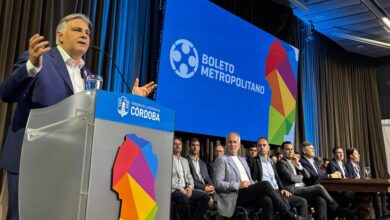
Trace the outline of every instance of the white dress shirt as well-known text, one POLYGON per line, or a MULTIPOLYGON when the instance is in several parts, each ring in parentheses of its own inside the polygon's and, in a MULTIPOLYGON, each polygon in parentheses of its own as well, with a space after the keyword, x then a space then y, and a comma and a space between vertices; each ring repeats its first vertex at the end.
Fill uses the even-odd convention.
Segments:
POLYGON ((241 182, 244 181, 250 181, 247 173, 243 165, 242 166, 242 162, 239 160, 238 156, 231 156, 234 162, 238 168, 240 174, 240 178, 241 182))

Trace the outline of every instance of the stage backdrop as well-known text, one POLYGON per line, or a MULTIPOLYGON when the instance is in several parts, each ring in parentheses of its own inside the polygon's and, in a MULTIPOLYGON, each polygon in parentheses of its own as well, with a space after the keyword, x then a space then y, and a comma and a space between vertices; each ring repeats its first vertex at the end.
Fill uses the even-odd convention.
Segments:
POLYGON ((158 81, 156 101, 176 111, 176 130, 180 131, 219 136, 224 136, 232 131, 239 132, 244 140, 254 141, 262 135, 269 138, 271 144, 280 144, 285 140, 293 141, 295 120, 297 88, 297 67, 299 50, 252 25, 207 0, 167 0, 166 3, 158 81))

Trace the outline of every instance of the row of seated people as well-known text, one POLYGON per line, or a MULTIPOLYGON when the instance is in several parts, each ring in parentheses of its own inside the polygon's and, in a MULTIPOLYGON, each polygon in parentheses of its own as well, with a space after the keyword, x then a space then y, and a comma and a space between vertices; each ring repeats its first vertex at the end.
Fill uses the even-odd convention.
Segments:
POLYGON ((182 145, 181 139, 175 137, 173 147, 172 191, 171 198, 181 219, 204 219, 204 213, 212 206, 214 198, 217 202, 217 208, 219 215, 229 218, 233 216, 236 206, 249 207, 262 210, 260 219, 275 219, 277 211, 282 219, 303 219, 307 217, 308 203, 316 209, 315 219, 331 219, 337 216, 343 215, 347 217, 352 217, 353 213, 350 209, 342 208, 325 189, 322 185, 317 182, 318 178, 340 177, 340 171, 335 171, 329 175, 322 174, 318 165, 312 161, 314 154, 314 146, 308 142, 302 145, 303 158, 299 161, 290 142, 282 143, 283 159, 278 160, 276 167, 269 156, 270 147, 266 138, 262 137, 258 139, 256 146, 258 153, 255 157, 243 157, 237 156, 241 146, 239 133, 230 133, 226 138, 226 154, 224 154, 224 148, 220 146, 216 147, 217 158, 211 163, 211 179, 205 162, 199 159, 200 143, 198 139, 192 139, 190 143, 189 155, 185 158, 181 157, 182 145), (189 216, 184 217, 189 205, 193 206, 189 216), (296 208, 296 213, 292 211, 292 207, 296 208), (305 158, 309 163, 303 163, 305 158), (316 172, 314 176, 311 171, 316 172))

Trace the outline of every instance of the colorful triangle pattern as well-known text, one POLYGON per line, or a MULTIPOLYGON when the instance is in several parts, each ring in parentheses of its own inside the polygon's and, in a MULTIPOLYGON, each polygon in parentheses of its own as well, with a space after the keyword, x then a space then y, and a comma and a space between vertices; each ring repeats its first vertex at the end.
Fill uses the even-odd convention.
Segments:
POLYGON ((155 216, 158 210, 158 206, 156 201, 155 186, 158 162, 157 156, 153 152, 152 145, 146 140, 138 137, 134 134, 126 135, 125 140, 119 149, 113 168, 113 183, 112 181, 113 190, 117 192, 121 201, 120 220, 154 219, 155 216))
POLYGON ((279 41, 276 39, 272 44, 269 50, 266 62, 266 71, 265 75, 272 91, 271 102, 269 113, 268 138, 271 144, 281 144, 284 140, 285 135, 289 134, 295 121, 296 97, 296 78, 294 75, 287 53, 279 41))

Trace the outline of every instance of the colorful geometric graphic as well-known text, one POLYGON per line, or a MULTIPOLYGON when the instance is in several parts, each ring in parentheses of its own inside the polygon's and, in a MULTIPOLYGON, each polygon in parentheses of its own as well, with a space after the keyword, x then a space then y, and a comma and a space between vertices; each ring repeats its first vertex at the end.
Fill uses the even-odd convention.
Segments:
POLYGON ((117 192, 121 201, 120 220, 154 219, 158 209, 154 187, 155 183, 158 166, 158 161, 157 156, 153 153, 151 143, 142 138, 138 138, 135 134, 130 134, 125 137, 124 143, 120 146, 113 168, 113 183, 112 181, 113 190, 117 192))
POLYGON ((277 39, 271 45, 267 56, 266 65, 266 79, 269 83, 270 87, 272 91, 271 102, 269 113, 269 123, 268 136, 270 143, 277 144, 281 144, 284 140, 285 135, 289 134, 294 128, 295 118, 297 81, 291 66, 288 55, 283 47, 277 39))

